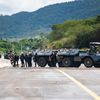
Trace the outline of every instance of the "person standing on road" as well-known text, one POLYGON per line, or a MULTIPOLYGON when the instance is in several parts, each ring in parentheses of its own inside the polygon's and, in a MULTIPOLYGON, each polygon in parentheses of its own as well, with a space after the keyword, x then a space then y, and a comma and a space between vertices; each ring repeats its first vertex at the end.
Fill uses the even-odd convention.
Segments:
POLYGON ((14 57, 13 61, 14 63, 14 67, 18 66, 17 67, 19 66, 18 61, 19 61, 19 57, 16 52, 15 54, 14 52, 14 57))
POLYGON ((19 66, 19 62, 18 64, 19 60, 19 57, 17 53, 15 53, 15 59, 17 68, 19 66))
POLYGON ((28 67, 28 56, 26 52, 25 55, 25 66, 28 67))
POLYGON ((8 57, 10 61, 12 66, 14 67, 14 55, 12 51, 11 50, 8 56, 8 57))
POLYGON ((28 57, 28 67, 32 67, 32 56, 31 52, 29 52, 28 57))
POLYGON ((38 52, 34 53, 33 58, 34 64, 35 62, 35 68, 37 65, 37 53, 38 52))
POLYGON ((21 63, 21 67, 24 67, 24 63, 25 57, 23 52, 20 56, 21 63))
POLYGON ((53 52, 49 59, 50 61, 50 67, 56 67, 56 52, 53 52))
POLYGON ((13 67, 16 67, 16 53, 14 53, 13 58, 13 67))

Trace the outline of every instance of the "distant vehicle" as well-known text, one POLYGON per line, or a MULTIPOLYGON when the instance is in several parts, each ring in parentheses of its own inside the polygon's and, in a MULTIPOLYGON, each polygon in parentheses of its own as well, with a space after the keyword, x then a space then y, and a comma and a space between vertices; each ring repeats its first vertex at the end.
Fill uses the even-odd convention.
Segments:
POLYGON ((100 69, 100 42, 90 42, 90 47, 89 51, 80 52, 79 55, 81 59, 83 64, 87 67, 89 68, 93 66, 97 68, 99 67, 100 69))

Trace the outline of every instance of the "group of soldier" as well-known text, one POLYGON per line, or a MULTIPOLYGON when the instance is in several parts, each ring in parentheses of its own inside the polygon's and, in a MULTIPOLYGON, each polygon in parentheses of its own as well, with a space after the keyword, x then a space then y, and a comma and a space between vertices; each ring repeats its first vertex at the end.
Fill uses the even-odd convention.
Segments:
POLYGON ((19 55, 16 53, 12 53, 12 51, 9 55, 9 58, 11 63, 13 67, 19 67, 19 60, 21 63, 21 67, 32 67, 32 53, 31 52, 27 53, 22 53, 19 55))

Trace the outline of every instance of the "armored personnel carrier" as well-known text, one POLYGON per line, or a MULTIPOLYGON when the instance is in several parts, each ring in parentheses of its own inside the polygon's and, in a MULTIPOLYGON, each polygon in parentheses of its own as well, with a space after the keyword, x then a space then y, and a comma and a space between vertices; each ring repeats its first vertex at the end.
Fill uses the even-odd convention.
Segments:
POLYGON ((59 67, 79 67, 82 63, 87 67, 89 68, 93 66, 98 67, 96 68, 100 67, 100 42, 90 42, 90 49, 87 51, 81 51, 78 49, 68 49, 52 50, 40 50, 34 54, 35 61, 39 66, 44 67, 48 64, 51 67, 55 67, 57 63, 59 67))
POLYGON ((81 60, 79 56, 79 49, 62 49, 58 50, 40 50, 37 52, 35 52, 34 57, 35 62, 39 65, 39 66, 44 67, 47 65, 49 65, 51 67, 56 67, 57 62, 58 64, 58 66, 61 67, 79 67, 81 63, 81 60))
POLYGON ((35 51, 34 58, 35 61, 39 66, 44 67, 48 64, 50 67, 55 67, 56 65, 56 61, 57 63, 56 58, 56 52, 58 51, 52 50, 40 50, 36 52, 35 51))

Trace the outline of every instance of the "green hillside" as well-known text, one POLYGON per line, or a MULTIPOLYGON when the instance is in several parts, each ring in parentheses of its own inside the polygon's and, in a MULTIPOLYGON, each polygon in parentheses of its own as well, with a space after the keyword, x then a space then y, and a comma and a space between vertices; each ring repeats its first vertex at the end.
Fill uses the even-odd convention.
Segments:
POLYGON ((1 39, 0 42, 0 52, 4 52, 8 50, 12 50, 16 52, 21 52, 21 50, 25 50, 24 51, 40 48, 42 49, 47 48, 52 48, 56 49, 63 48, 88 48, 89 46, 89 42, 93 41, 97 41, 100 42, 100 16, 96 16, 98 17, 94 17, 90 19, 76 20, 70 20, 63 22, 65 23, 60 24, 56 24, 52 26, 52 32, 50 32, 46 37, 45 35, 41 33, 40 36, 41 37, 35 37, 35 38, 33 37, 29 39, 23 39, 18 41, 4 40, 1 39))
POLYGON ((34 12, 22 12, 15 14, 11 16, 0 16, 0 38, 12 37, 12 38, 16 37, 20 38, 24 37, 28 37, 35 36, 42 32, 43 33, 47 33, 51 31, 51 26, 54 24, 56 24, 64 22, 66 20, 76 20, 83 19, 99 15, 100 13, 100 0, 77 0, 73 2, 68 2, 64 3, 56 4, 48 6, 45 7, 38 10, 34 12))

